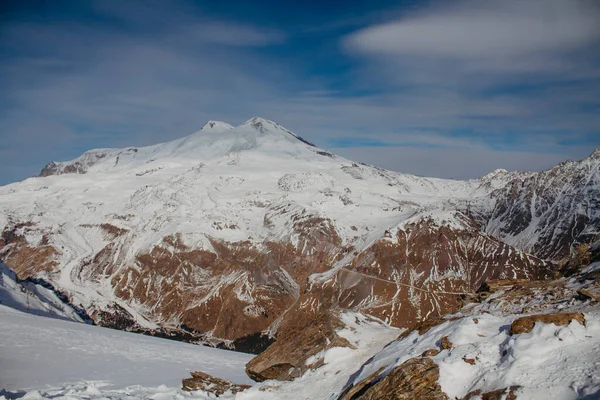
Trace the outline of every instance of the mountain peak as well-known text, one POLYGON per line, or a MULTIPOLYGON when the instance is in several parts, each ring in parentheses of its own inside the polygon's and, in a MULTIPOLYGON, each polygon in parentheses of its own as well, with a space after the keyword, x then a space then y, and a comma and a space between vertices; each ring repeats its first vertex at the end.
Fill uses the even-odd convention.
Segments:
POLYGON ((590 154, 589 158, 595 159, 599 159, 600 161, 600 147, 598 147, 590 154))
POLYGON ((235 128, 234 127, 227 123, 219 121, 209 120, 204 125, 201 129, 203 131, 223 131, 232 130, 235 128))
POLYGON ((244 122, 241 126, 247 127, 251 127, 263 133, 264 133, 265 129, 269 128, 277 128, 281 129, 281 126, 275 122, 267 119, 255 116, 244 122))
POLYGON ((274 121, 259 117, 252 117, 241 125, 243 127, 250 127, 256 130, 262 134, 264 134, 268 131, 278 131, 289 135, 309 146, 313 147, 317 147, 316 145, 306 140, 300 136, 282 126, 274 121))

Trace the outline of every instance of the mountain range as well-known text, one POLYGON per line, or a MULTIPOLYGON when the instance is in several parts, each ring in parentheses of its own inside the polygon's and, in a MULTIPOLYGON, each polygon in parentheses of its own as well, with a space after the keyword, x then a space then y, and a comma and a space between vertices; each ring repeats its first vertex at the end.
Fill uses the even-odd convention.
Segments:
POLYGON ((18 279, 35 279, 48 285, 98 325, 137 331, 182 332, 198 341, 254 352, 319 318, 335 321, 338 310, 359 311, 397 327, 408 327, 427 318, 457 311, 465 299, 489 279, 541 279, 551 277, 561 261, 569 257, 580 243, 590 243, 600 232, 600 148, 581 161, 567 161, 540 173, 497 170, 481 178, 463 181, 428 178, 394 172, 348 160, 318 147, 276 123, 256 116, 238 127, 210 120, 200 131, 178 140, 146 147, 92 150, 69 162, 50 162, 38 176, 0 188, 0 258, 17 273, 18 279))

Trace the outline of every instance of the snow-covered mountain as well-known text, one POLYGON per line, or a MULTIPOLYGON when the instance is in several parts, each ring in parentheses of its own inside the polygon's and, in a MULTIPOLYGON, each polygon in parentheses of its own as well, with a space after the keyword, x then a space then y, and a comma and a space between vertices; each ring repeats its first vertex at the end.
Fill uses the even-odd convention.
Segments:
POLYGON ((578 162, 566 161, 548 170, 538 173, 509 173, 501 170, 493 176, 493 180, 506 182, 490 193, 491 202, 481 197, 474 205, 476 219, 486 232, 505 242, 541 257, 558 261, 569 256, 575 245, 593 241, 600 233, 600 147, 587 158, 578 162))
POLYGON ((477 180, 460 181, 425 178, 388 171, 347 160, 315 146, 272 121, 254 117, 238 127, 210 120, 199 132, 171 142, 139 148, 91 150, 73 161, 48 164, 40 176, 0 188, 0 257, 22 277, 39 276, 69 294, 70 302, 82 307, 98 324, 127 329, 164 327, 189 329, 223 339, 253 341, 261 332, 271 336, 291 331, 318 315, 330 315, 330 310, 342 308, 372 314, 395 326, 406 326, 430 316, 457 310, 461 298, 491 278, 543 278, 550 274, 551 264, 539 257, 555 259, 578 240, 582 240, 598 228, 599 204, 593 196, 598 190, 598 156, 576 163, 568 163, 540 174, 498 171, 477 180), (554 203, 567 204, 568 193, 586 204, 587 226, 562 240, 558 228, 581 215, 581 206, 560 207, 560 214, 541 218, 554 203), (537 217, 527 220, 525 212, 531 212, 537 217), (539 230, 558 233, 550 237, 539 230))

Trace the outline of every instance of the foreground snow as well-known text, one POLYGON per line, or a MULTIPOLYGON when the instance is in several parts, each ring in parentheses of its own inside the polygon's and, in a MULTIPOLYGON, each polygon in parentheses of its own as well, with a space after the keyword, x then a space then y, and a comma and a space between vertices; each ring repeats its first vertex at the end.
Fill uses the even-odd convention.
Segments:
MULTIPOLYGON (((212 394, 201 392, 188 393, 180 390, 182 378, 188 377, 190 371, 200 370, 235 383, 253 384, 244 371, 245 364, 251 359, 251 355, 193 345, 28 314, 0 305, 0 390, 0 399, 22 397, 28 399, 50 398, 89 399, 151 399, 158 400, 196 398, 215 398, 212 394)), ((391 340, 398 336, 401 330, 385 326, 378 320, 356 313, 346 313, 341 317, 346 327, 338 333, 351 343, 356 349, 335 347, 313 356, 309 363, 324 359, 325 365, 291 382, 266 381, 236 395, 226 394, 220 398, 245 400, 264 399, 329 399, 334 394, 340 392, 352 373, 391 340)))
MULTIPOLYGON (((60 398, 65 395, 71 398, 152 398, 157 400, 189 397, 193 395, 179 391, 182 378, 188 377, 190 371, 201 370, 237 383, 252 383, 244 372, 244 366, 252 356, 245 354, 199 346, 173 341, 28 314, 0 305, 0 387, 7 398, 21 396, 23 391, 28 392, 25 398, 60 398)), ((204 397, 199 392, 196 397, 204 397)))
POLYGON ((437 348, 440 339, 446 335, 455 347, 441 352, 432 358, 439 366, 440 375, 439 382, 443 391, 451 398, 462 398, 470 392, 479 388, 483 393, 516 385, 521 387, 517 393, 518 399, 576 399, 600 394, 600 310, 585 313, 586 321, 585 327, 575 321, 566 326, 556 326, 552 324, 537 324, 531 332, 510 336, 508 330, 515 316, 501 317, 483 314, 445 323, 432 329, 423 335, 414 332, 405 339, 392 343, 364 366, 352 382, 359 382, 384 366, 388 372, 408 359, 419 356, 428 349, 437 348), (464 360, 473 360, 473 366, 464 360))

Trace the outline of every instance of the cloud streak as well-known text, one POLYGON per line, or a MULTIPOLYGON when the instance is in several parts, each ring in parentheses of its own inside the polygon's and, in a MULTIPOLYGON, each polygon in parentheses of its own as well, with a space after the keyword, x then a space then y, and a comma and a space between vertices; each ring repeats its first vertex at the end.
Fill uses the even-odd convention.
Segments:
POLYGON ((365 54, 404 57, 421 57, 435 59, 444 59, 467 63, 472 68, 499 69, 503 71, 520 71, 546 69, 553 70, 567 68, 572 65, 560 59, 576 50, 596 43, 600 38, 600 8, 597 3, 587 0, 507 0, 503 1, 463 1, 454 3, 449 7, 441 7, 428 12, 424 11, 395 21, 366 28, 351 35, 345 41, 349 48, 365 54))

